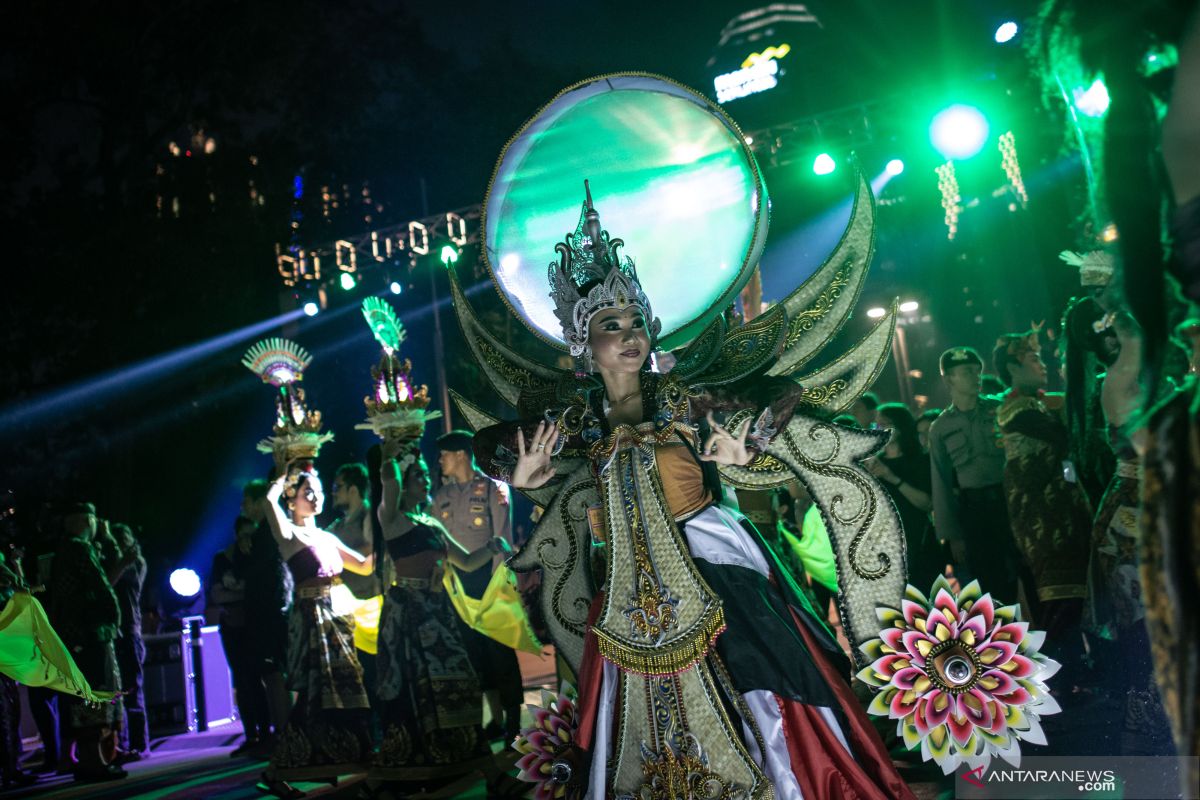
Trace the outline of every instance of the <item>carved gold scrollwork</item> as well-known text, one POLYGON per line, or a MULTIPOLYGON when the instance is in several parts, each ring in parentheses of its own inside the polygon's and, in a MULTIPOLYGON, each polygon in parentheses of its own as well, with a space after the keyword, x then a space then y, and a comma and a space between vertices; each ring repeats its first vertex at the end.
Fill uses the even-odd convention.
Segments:
POLYGON ((812 330, 816 323, 828 313, 836 300, 841 294, 842 289, 849 285, 851 271, 853 267, 853 260, 848 258, 841 269, 836 272, 828 286, 817 298, 811 307, 794 315, 791 319, 787 336, 784 345, 785 349, 794 345, 805 332, 812 330))
POLYGON ((500 374, 505 380, 523 389, 546 389, 550 384, 543 380, 536 378, 530 371, 521 369, 510 362, 482 336, 475 336, 475 343, 488 367, 500 374))
POLYGON ((586 481, 564 490, 565 494, 559 499, 560 528, 563 532, 563 539, 548 537, 538 543, 537 558, 548 572, 560 571, 551 589, 553 600, 549 607, 560 625, 573 634, 583 637, 587 613, 587 602, 577 598, 573 602, 574 610, 579 616, 572 620, 563 615, 562 597, 573 580, 579 580, 574 571, 580 566, 579 553, 580 542, 574 531, 587 519, 587 497, 579 498, 580 493, 595 491, 595 482, 586 481), (577 499, 584 499, 584 504, 580 504, 577 499))
POLYGON ((680 798, 695 798, 699 800, 740 800, 749 796, 745 789, 725 780, 710 769, 708 761, 697 738, 692 733, 684 733, 678 750, 666 744, 658 753, 647 756, 643 762, 644 782, 634 796, 639 800, 676 800, 680 798))
POLYGON ((815 423, 808 432, 810 440, 818 441, 828 435, 835 437, 832 452, 824 459, 816 460, 808 458, 787 429, 781 435, 791 457, 804 469, 824 478, 847 483, 859 494, 859 501, 845 514, 842 510, 848 506, 847 496, 840 491, 830 498, 829 512, 837 523, 857 528, 848 549, 848 559, 851 567, 858 576, 866 580, 875 580, 885 577, 891 569, 891 559, 883 550, 875 553, 878 565, 872 569, 864 565, 861 558, 865 540, 877 515, 877 499, 869 481, 852 468, 831 463, 840 449, 840 439, 834 426, 824 423, 815 423))
POLYGON ((846 380, 839 378, 824 386, 814 386, 805 388, 800 398, 800 403, 814 407, 824 407, 845 390, 848 384, 846 380))

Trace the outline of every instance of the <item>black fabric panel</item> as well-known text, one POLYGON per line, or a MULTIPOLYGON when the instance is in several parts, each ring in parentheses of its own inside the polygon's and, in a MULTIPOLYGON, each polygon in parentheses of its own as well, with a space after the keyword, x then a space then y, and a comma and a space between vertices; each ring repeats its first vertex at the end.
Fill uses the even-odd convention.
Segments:
POLYGON ((747 519, 741 519, 742 526, 755 542, 768 562, 770 570, 786 603, 794 609, 824 652, 825 656, 833 665, 836 673, 843 676, 849 686, 852 667, 852 663, 832 632, 798 586, 779 556, 772 548, 755 526, 747 519))
POLYGON ((826 683, 796 627, 792 616, 780 593, 764 576, 749 568, 730 565, 715 565, 698 558, 694 562, 706 582, 723 601, 727 630, 717 639, 717 651, 727 668, 735 689, 742 693, 757 690, 765 690, 806 704, 837 707, 836 696, 826 683))

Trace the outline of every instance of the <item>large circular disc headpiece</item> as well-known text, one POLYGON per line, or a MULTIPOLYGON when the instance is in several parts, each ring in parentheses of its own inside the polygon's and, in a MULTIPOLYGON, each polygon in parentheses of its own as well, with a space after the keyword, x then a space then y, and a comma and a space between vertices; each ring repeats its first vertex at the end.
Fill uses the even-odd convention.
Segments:
POLYGON ((760 170, 738 127, 719 107, 692 90, 663 77, 638 73, 618 73, 593 78, 565 89, 524 125, 500 154, 484 205, 484 256, 497 288, 512 310, 543 341, 565 348, 563 334, 549 294, 547 266, 557 259, 555 247, 579 222, 584 179, 590 179, 592 196, 604 229, 625 243, 622 253, 634 260, 640 282, 662 326, 659 348, 672 350, 688 342, 739 293, 757 263, 767 234, 767 195, 760 170))

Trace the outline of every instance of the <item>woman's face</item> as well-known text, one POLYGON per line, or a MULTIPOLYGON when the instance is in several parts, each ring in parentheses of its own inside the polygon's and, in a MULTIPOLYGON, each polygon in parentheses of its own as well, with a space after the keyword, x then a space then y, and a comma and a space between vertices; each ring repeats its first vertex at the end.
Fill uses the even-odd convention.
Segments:
POLYGON ((293 501, 293 516, 297 519, 306 519, 320 514, 323 509, 324 499, 323 489, 319 479, 315 476, 308 476, 301 481, 297 488, 296 496, 293 501))
POLYGON ((623 311, 607 310, 599 313, 592 319, 589 329, 589 343, 595 368, 600 372, 625 373, 637 373, 650 353, 650 342, 646 322, 640 308, 630 307, 623 311))
POLYGON ((404 477, 403 489, 405 505, 412 507, 428 504, 430 500, 430 481, 428 469, 423 461, 418 460, 407 468, 404 477))

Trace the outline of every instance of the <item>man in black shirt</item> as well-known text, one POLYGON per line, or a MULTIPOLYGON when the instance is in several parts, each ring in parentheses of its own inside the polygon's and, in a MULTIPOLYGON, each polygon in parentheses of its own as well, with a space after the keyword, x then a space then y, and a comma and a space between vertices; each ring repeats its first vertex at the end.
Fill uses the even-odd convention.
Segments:
POLYGON ((147 563, 141 553, 139 544, 130 526, 118 523, 111 526, 117 549, 114 563, 106 565, 110 582, 117 599, 121 615, 120 634, 115 644, 118 664, 124 689, 125 724, 120 733, 121 761, 135 761, 149 755, 149 734, 143 686, 143 668, 146 652, 142 631, 141 598, 147 571, 147 563))
MULTIPOLYGON (((243 489, 242 515, 254 521, 256 526, 249 555, 244 601, 249 612, 247 622, 252 661, 265 686, 269 713, 276 737, 283 731, 291 705, 285 682, 288 636, 288 614, 292 600, 293 580, 265 520, 265 511, 261 502, 269 487, 266 480, 252 480, 243 489)), ((269 741, 263 743, 265 752, 273 748, 273 743, 269 741)))
MULTIPOLYGON (((89 503, 78 503, 65 510, 63 522, 64 537, 56 551, 51 575, 49 616, 63 642, 71 652, 80 670, 94 689, 120 692, 121 686, 114 645, 120 629, 120 609, 93 543, 97 528, 95 508, 89 503)), ((80 699, 71 697, 66 709, 78 759, 74 776, 81 781, 107 780, 126 777, 125 771, 109 761, 107 743, 117 728, 122 708, 121 701, 98 708, 90 708, 80 699)))

